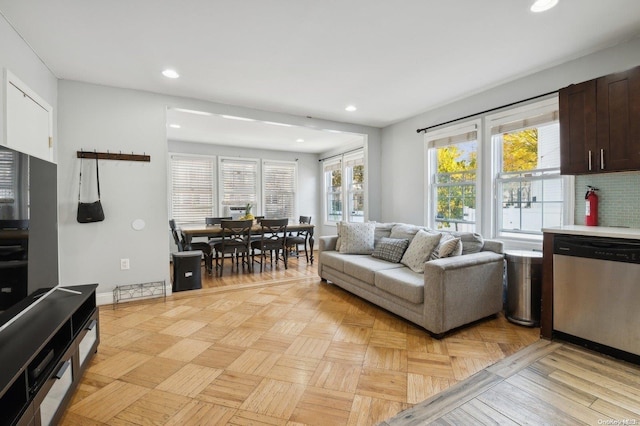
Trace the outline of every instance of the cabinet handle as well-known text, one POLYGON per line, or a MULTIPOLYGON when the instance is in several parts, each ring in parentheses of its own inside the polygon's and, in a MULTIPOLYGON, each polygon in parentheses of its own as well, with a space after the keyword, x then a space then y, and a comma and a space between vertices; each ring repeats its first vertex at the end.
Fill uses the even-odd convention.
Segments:
POLYGON ((84 328, 87 330, 92 330, 95 326, 97 323, 98 322, 94 319, 84 328))
POLYGON ((66 360, 55 374, 54 377, 57 379, 61 379, 64 375, 66 371, 70 365, 71 360, 66 360))
POLYGON ((591 171, 592 169, 592 152, 590 149, 588 152, 588 170, 591 171))
POLYGON ((604 151, 602 148, 600 151, 600 161, 601 169, 605 170, 604 155, 604 151))

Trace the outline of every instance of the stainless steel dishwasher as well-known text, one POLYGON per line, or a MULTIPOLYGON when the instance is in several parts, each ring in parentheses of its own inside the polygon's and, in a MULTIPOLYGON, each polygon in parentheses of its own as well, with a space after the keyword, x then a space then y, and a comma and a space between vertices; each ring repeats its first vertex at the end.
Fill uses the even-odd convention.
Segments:
POLYGON ((640 241, 636 240, 578 236, 556 235, 554 238, 553 330, 640 356, 640 241))

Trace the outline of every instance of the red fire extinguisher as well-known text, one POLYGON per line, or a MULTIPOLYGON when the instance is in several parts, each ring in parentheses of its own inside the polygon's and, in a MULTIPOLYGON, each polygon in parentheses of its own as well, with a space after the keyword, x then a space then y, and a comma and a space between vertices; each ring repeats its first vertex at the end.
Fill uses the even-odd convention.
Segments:
POLYGON ((598 226, 598 197, 596 194, 597 188, 591 186, 587 186, 588 190, 585 196, 586 203, 585 210, 585 224, 588 226, 598 226))

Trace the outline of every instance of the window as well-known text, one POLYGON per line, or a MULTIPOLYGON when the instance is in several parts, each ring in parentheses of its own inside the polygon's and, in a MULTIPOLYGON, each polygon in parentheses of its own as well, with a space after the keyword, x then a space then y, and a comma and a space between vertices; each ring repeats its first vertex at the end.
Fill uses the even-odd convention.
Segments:
POLYGON ((365 171, 365 158, 363 148, 323 161, 325 200, 325 222, 334 223, 341 221, 358 222, 365 222, 366 210, 365 184, 366 180, 365 171))
POLYGON ((342 220, 343 203, 342 202, 342 159, 340 158, 329 161, 325 161, 323 165, 324 175, 326 220, 328 222, 338 222, 342 220))
POLYGON ((427 141, 429 159, 430 183, 431 192, 428 198, 430 199, 429 223, 433 228, 460 231, 476 231, 476 189, 478 142, 478 123, 469 124, 457 125, 442 129, 427 135, 427 141))
POLYGON ((527 238, 527 235, 539 238, 542 234, 540 228, 563 225, 563 179, 560 175, 560 156, 558 110, 557 99, 545 101, 510 112, 505 116, 489 120, 491 131, 491 138, 496 154, 495 168, 497 172, 495 181, 496 201, 496 235, 500 237, 527 238))
POLYGON ((298 220, 295 216, 296 195, 297 187, 297 162, 273 161, 268 161, 264 160, 262 164, 264 198, 263 203, 264 207, 263 212, 266 218, 288 218, 292 221, 298 220))
POLYGON ((215 157, 197 156, 171 155, 170 159, 171 177, 170 189, 171 213, 177 224, 196 223, 201 223, 205 217, 213 216, 215 212, 214 206, 215 194, 215 157))
POLYGON ((14 172, 15 168, 16 157, 14 153, 3 149, 0 153, 0 204, 12 204, 15 202, 16 184, 15 179, 16 173, 14 172))
POLYGON ((243 207, 250 203, 253 206, 252 213, 255 214, 260 211, 258 204, 259 183, 258 180, 258 168, 259 164, 258 160, 252 159, 228 158, 220 158, 219 163, 220 197, 220 205, 225 207, 230 206, 243 207))
POLYGON ((364 170, 364 159, 363 150, 358 152, 344 156, 344 172, 347 188, 347 221, 352 222, 364 222, 364 170))

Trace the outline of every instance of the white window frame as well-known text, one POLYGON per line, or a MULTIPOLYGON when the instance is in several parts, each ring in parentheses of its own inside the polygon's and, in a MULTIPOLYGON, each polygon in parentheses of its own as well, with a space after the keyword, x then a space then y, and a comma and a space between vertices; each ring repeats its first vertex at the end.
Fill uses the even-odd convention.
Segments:
POLYGON ((254 216, 261 214, 262 195, 261 186, 261 164, 260 159, 253 158, 231 157, 220 156, 218 159, 218 203, 221 214, 226 216, 225 209, 227 207, 245 207, 247 203, 252 203, 252 208, 251 212, 254 216), (225 201, 225 192, 224 188, 225 184, 224 177, 224 163, 226 162, 230 164, 234 163, 245 163, 255 165, 255 194, 244 200, 238 200, 236 203, 225 201))
MULTIPOLYGON (((293 175, 293 181, 291 186, 292 194, 292 199, 291 212, 288 218, 290 222, 294 222, 298 220, 297 214, 298 210, 297 206, 298 202, 298 170, 296 161, 266 160, 262 160, 262 201, 263 211, 266 217, 270 219, 268 212, 268 204, 267 199, 270 192, 267 188, 268 184, 268 175, 269 168, 273 166, 281 168, 283 167, 292 169, 293 175)), ((287 191, 279 190, 273 192, 276 194, 281 194, 287 191)))
POLYGON ((480 232, 481 227, 482 209, 481 201, 482 190, 482 186, 480 185, 483 165, 482 160, 482 125, 481 120, 476 119, 450 125, 427 132, 424 137, 425 166, 425 174, 424 181, 426 182, 425 189, 425 222, 430 228, 437 229, 436 217, 437 203, 437 190, 438 186, 435 182, 435 178, 437 170, 437 160, 436 149, 456 144, 463 141, 455 141, 458 136, 474 132, 476 132, 477 149, 476 154, 476 172, 475 186, 476 198, 475 202, 476 208, 475 221, 474 219, 475 232, 480 232))
POLYGON ((169 200, 168 198, 170 217, 175 219, 177 224, 181 225, 189 223, 200 223, 205 217, 212 216, 216 216, 217 212, 217 160, 216 156, 201 155, 180 153, 169 153, 168 170, 168 188, 169 200), (198 160, 202 160, 210 162, 211 168, 211 209, 202 213, 206 216, 198 220, 194 219, 189 221, 175 215, 174 196, 174 175, 173 170, 174 166, 173 159, 198 160))
POLYGON ((505 242, 507 247, 528 248, 539 248, 542 241, 542 233, 514 232, 503 233, 501 229, 502 211, 502 196, 498 192, 501 182, 514 181, 527 181, 553 179, 562 178, 562 185, 563 210, 561 220, 562 224, 573 224, 574 197, 573 193, 574 181, 574 176, 561 176, 559 167, 542 171, 538 171, 542 176, 501 179, 502 167, 502 148, 497 137, 495 141, 493 135, 495 127, 504 126, 511 131, 515 131, 532 127, 548 119, 557 118, 557 112, 559 107, 557 94, 541 100, 503 110, 497 113, 485 116, 486 132, 485 136, 492 154, 491 177, 491 189, 493 201, 491 205, 491 231, 488 235, 505 242))
POLYGON ((323 205, 323 220, 325 225, 334 226, 341 221, 349 221, 353 218, 348 210, 350 207, 350 197, 354 192, 352 188, 352 182, 348 182, 348 178, 352 177, 353 175, 351 170, 354 162, 359 163, 364 167, 363 189, 356 192, 362 192, 363 198, 363 218, 357 222, 366 222, 368 219, 368 177, 367 154, 366 147, 364 146, 324 159, 322 165, 323 205), (341 184, 340 191, 342 206, 342 212, 340 220, 333 221, 329 219, 328 215, 329 211, 329 199, 327 169, 335 166, 338 163, 341 171, 341 184))
POLYGON ((335 225, 341 220, 344 220, 344 212, 345 208, 344 199, 344 173, 342 159, 342 155, 340 155, 323 161, 322 168, 323 196, 323 219, 325 224, 331 225, 335 225), (341 179, 341 185, 339 189, 340 198, 342 203, 342 214, 340 220, 330 220, 329 215, 330 196, 333 192, 329 193, 328 173, 330 169, 334 169, 337 164, 342 174, 341 179))

